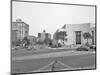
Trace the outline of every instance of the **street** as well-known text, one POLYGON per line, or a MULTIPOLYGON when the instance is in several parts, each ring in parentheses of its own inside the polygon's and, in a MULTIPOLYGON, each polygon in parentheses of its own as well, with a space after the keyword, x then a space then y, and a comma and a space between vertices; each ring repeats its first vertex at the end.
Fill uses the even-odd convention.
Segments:
MULTIPOLYGON (((56 60, 59 61, 64 64, 68 66, 69 66, 67 69, 66 69, 62 67, 62 69, 65 69, 66 71, 69 67, 73 68, 74 68, 78 69, 76 68, 90 67, 94 66, 93 68, 95 68, 94 64, 95 66, 95 53, 91 52, 80 52, 80 51, 78 52, 74 51, 76 52, 70 51, 63 51, 61 52, 47 53, 43 54, 33 55, 26 56, 16 57, 12 57, 12 73, 23 73, 32 72, 36 72, 41 68, 42 68, 47 65, 47 66, 52 62, 56 60)), ((46 71, 48 69, 41 71, 40 69, 40 72, 46 71)))

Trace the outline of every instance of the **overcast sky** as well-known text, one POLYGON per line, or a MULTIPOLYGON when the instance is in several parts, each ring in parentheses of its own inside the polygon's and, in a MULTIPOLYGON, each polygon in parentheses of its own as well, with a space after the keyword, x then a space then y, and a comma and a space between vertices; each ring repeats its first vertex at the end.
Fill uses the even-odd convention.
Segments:
POLYGON ((14 21, 19 18, 21 19, 28 24, 29 24, 29 34, 31 35, 35 35, 36 37, 38 33, 43 31, 44 28, 46 31, 47 32, 53 34, 57 29, 62 27, 65 24, 73 24, 88 23, 95 23, 95 9, 94 7, 84 6, 67 5, 53 4, 36 3, 21 2, 13 2, 12 5, 12 20, 14 21))

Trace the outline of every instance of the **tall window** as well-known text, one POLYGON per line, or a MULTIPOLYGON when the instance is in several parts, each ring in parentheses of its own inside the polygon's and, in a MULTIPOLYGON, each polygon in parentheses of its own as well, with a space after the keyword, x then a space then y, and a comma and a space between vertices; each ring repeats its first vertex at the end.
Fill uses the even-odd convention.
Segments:
POLYGON ((81 31, 77 31, 75 32, 76 34, 76 44, 81 44, 81 31))
POLYGON ((92 31, 92 43, 94 46, 94 31, 92 31))

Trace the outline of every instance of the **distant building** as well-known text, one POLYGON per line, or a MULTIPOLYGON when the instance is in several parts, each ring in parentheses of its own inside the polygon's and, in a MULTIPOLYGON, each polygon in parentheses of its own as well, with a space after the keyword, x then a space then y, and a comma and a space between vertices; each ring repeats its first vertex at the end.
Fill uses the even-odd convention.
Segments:
POLYGON ((29 34, 28 38, 31 44, 35 44, 37 40, 37 37, 30 35, 29 34))
POLYGON ((46 33, 46 31, 44 29, 42 33, 38 33, 38 38, 42 41, 43 41, 48 38, 51 39, 51 34, 50 33, 46 33))
POLYGON ((14 22, 12 22, 11 32, 12 30, 11 34, 12 32, 11 36, 12 34, 12 39, 13 41, 17 40, 21 40, 25 37, 28 37, 29 33, 29 25, 24 22, 20 19, 18 19, 14 22))
MULTIPOLYGON (((65 45, 77 45, 78 46, 79 45, 84 44, 88 41, 85 39, 84 39, 83 35, 85 32, 89 32, 90 33, 92 37, 89 41, 89 43, 94 45, 95 43, 95 24, 88 23, 85 23, 81 24, 69 24, 65 25, 61 28, 58 30, 57 29, 58 33, 60 31, 66 31, 67 32, 67 36, 65 37, 67 40, 68 41, 63 41, 65 45)), ((55 39, 55 34, 54 37, 55 39)), ((60 41, 60 40, 59 39, 59 41, 60 41)))

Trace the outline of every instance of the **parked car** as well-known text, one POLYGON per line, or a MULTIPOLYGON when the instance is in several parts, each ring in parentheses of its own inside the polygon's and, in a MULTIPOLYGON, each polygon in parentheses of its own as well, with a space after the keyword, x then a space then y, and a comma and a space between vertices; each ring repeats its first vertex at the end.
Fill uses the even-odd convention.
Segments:
POLYGON ((96 46, 95 45, 91 45, 90 48, 91 49, 96 49, 96 46))
POLYGON ((85 46, 81 46, 76 49, 78 51, 89 51, 89 47, 85 46))

